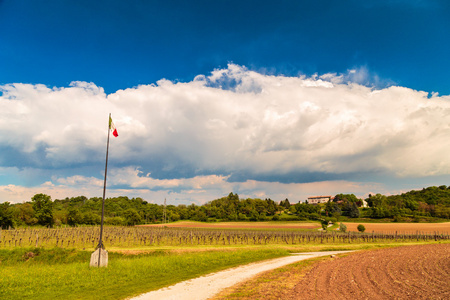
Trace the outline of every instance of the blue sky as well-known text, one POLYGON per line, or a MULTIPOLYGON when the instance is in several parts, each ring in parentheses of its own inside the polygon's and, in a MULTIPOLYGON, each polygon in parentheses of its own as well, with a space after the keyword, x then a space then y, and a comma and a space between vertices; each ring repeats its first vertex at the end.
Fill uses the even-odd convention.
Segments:
POLYGON ((56 198, 79 195, 100 196, 105 143, 104 120, 111 111, 120 135, 111 145, 109 195, 139 196, 158 204, 165 198, 176 203, 202 203, 235 191, 245 197, 302 200, 311 195, 351 192, 363 197, 369 193, 394 193, 430 185, 449 184, 450 160, 447 155, 450 117, 449 53, 450 5, 448 1, 92 1, 0 1, 0 201, 22 202, 38 192, 45 192, 56 198))

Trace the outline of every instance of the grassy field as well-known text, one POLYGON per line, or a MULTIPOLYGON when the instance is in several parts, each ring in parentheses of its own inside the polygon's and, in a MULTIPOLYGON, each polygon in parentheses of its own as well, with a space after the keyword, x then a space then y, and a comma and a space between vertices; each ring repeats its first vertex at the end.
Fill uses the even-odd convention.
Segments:
POLYGON ((178 253, 165 251, 156 251, 151 253, 136 255, 127 255, 116 253, 110 253, 108 268, 89 268, 89 262, 90 252, 64 249, 19 248, 12 250, 0 250, 1 263, 0 268, 0 287, 1 299, 100 299, 122 299, 170 285, 174 283, 203 275, 208 273, 251 262, 283 256, 289 253, 284 249, 243 249, 232 251, 211 251, 178 253))
POLYGON ((391 244, 353 244, 329 245, 255 246, 240 248, 205 249, 199 248, 190 249, 178 247, 168 250, 161 249, 152 251, 146 249, 124 250, 127 254, 116 252, 109 252, 109 264, 107 268, 89 268, 89 259, 91 252, 72 249, 17 248, 13 250, 0 250, 0 289, 1 299, 99 299, 100 295, 102 299, 122 299, 171 285, 175 283, 231 267, 248 263, 287 255, 292 252, 328 251, 335 250, 360 250, 400 246, 413 243, 393 243, 391 244))
MULTIPOLYGON (((302 228, 311 224, 298 222, 275 223, 265 222, 261 224, 248 222, 235 227, 236 223, 222 224, 224 228, 187 228, 105 227, 104 238, 105 245, 109 253, 109 266, 105 268, 89 268, 90 255, 98 241, 98 228, 94 227, 43 229, 34 228, 0 231, 0 291, 1 299, 98 299, 100 296, 105 299, 121 299, 160 288, 174 283, 238 265, 287 255, 291 252, 326 251, 335 250, 358 250, 427 242, 439 242, 436 235, 421 239, 398 235, 377 239, 373 235, 341 234, 302 228), (266 231, 263 226, 271 225, 266 231), (288 227, 297 225, 297 229, 288 227)), ((189 226, 198 226, 196 222, 189 222, 189 226)), ((442 242, 449 241, 447 236, 442 242)))

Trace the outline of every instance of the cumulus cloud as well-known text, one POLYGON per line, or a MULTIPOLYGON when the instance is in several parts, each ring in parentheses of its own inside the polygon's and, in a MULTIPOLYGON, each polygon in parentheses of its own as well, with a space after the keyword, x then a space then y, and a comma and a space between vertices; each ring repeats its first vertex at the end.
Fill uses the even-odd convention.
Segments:
POLYGON ((378 90, 355 83, 342 82, 339 76, 329 75, 323 78, 268 76, 247 70, 241 66, 231 65, 226 69, 213 71, 211 76, 198 78, 192 82, 175 84, 167 81, 161 81, 156 85, 143 86, 118 92, 108 96, 108 100, 120 107, 129 119, 124 135, 132 135, 136 140, 122 147, 121 155, 128 155, 136 163, 145 158, 156 157, 162 164, 161 169, 176 172, 178 167, 200 171, 219 171, 226 174, 241 170, 255 174, 263 173, 282 174, 299 171, 334 173, 383 171, 403 176, 420 176, 424 174, 445 174, 449 172, 450 160, 445 153, 450 143, 443 139, 449 132, 450 102, 444 97, 429 98, 427 93, 396 86, 378 90), (140 146, 135 146, 139 137, 140 146))
MULTIPOLYGON (((407 177, 436 176, 450 173, 450 138, 450 98, 397 86, 378 89, 367 84, 368 71, 362 68, 343 74, 291 77, 267 75, 251 71, 241 66, 230 64, 228 68, 215 70, 209 76, 199 75, 193 81, 174 83, 163 79, 152 85, 143 85, 106 95, 102 89, 93 83, 75 82, 64 88, 50 88, 42 85, 10 84, 1 86, 0 109, 0 168, 35 168, 51 170, 92 167, 91 178, 100 178, 104 157, 108 113, 112 113, 120 137, 111 141, 110 162, 117 171, 110 174, 116 185, 124 188, 187 191, 199 194, 205 184, 233 188, 232 174, 240 173, 248 175, 247 185, 260 176, 273 176, 273 182, 278 182, 277 177, 292 174, 363 174, 373 173, 407 177)), ((65 178, 54 182, 60 185, 73 184, 86 179, 69 173, 65 178)))
MULTIPOLYGON (((91 83, 81 82, 73 82, 69 88, 49 88, 43 85, 15 84, 0 86, 3 95, 0 99, 0 129, 2 133, 0 137, 1 148, 13 149, 15 155, 20 155, 35 158, 28 162, 33 166, 64 166, 70 163, 83 163, 99 157, 91 156, 92 152, 98 153, 105 127, 104 125, 107 120, 107 112, 115 109, 106 100, 106 96, 102 89, 91 83)), ((7 165, 8 161, 1 161, 7 165)))
MULTIPOLYGON (((145 175, 136 167, 126 167, 112 170, 109 177, 106 197, 122 196, 135 197, 140 197, 150 202, 159 203, 166 199, 172 204, 187 204, 192 203, 203 204, 209 201, 225 196, 231 191, 239 194, 241 198, 271 198, 277 201, 288 198, 293 203, 304 201, 310 196, 318 194, 329 195, 334 195, 338 193, 353 193, 362 197, 367 196, 368 191, 386 191, 382 185, 375 183, 361 183, 342 180, 305 183, 287 183, 247 180, 240 182, 228 182, 228 176, 220 176, 214 175, 162 180, 152 178, 149 174, 145 175)), ((15 203, 29 201, 36 193, 43 193, 51 195, 53 199, 60 199, 82 195, 89 197, 102 197, 103 180, 92 177, 86 177, 77 175, 68 177, 54 177, 51 181, 47 181, 38 186, 32 187, 24 187, 11 184, 0 187, 0 198, 15 203)))

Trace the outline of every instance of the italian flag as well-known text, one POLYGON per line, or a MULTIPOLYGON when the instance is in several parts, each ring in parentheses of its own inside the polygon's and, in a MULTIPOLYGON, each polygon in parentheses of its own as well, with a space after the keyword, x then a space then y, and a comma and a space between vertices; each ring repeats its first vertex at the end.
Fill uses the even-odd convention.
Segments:
POLYGON ((109 118, 109 128, 114 136, 114 137, 118 137, 118 133, 116 128, 112 120, 111 115, 109 118))

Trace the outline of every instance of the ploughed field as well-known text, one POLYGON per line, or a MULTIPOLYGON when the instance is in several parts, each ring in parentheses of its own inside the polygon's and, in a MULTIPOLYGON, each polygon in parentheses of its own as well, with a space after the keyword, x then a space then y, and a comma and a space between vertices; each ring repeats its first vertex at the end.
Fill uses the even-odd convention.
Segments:
POLYGON ((450 244, 432 244, 391 248, 357 253, 316 264, 298 283, 294 289, 285 299, 450 299, 450 244))
POLYGON ((398 222, 390 223, 353 223, 343 222, 347 226, 347 230, 357 232, 357 225, 362 224, 365 226, 366 232, 373 232, 378 233, 382 232, 386 233, 395 231, 405 233, 405 232, 414 233, 418 232, 431 233, 437 232, 441 233, 450 232, 450 222, 438 223, 396 223, 398 222))
MULTIPOLYGON (((322 226, 317 222, 237 222, 227 222, 207 223, 187 221, 180 221, 180 222, 161 224, 139 225, 145 227, 156 227, 179 228, 227 229, 277 229, 281 230, 286 229, 290 230, 295 229, 306 230, 311 229, 318 229, 322 226)), ((348 231, 358 232, 357 227, 360 224, 364 225, 367 233, 375 232, 376 233, 422 233, 430 234, 439 233, 450 233, 450 222, 436 223, 399 223, 395 222, 389 223, 365 223, 357 222, 355 223, 343 222, 347 227, 348 231)))
POLYGON ((314 229, 322 227, 318 222, 313 222, 307 223, 301 222, 291 222, 287 223, 279 222, 227 222, 207 223, 187 221, 180 221, 180 222, 161 224, 140 225, 140 226, 159 227, 184 228, 200 228, 223 229, 314 229))

